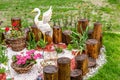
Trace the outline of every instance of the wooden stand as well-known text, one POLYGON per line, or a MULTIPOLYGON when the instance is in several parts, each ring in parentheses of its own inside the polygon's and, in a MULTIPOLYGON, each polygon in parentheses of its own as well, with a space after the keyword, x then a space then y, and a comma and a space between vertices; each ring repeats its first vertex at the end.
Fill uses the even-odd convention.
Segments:
POLYGON ((98 41, 95 39, 88 39, 86 42, 88 53, 89 56, 95 59, 98 58, 98 41))
POLYGON ((88 66, 89 68, 96 67, 96 60, 90 57, 88 59, 88 66))
POLYGON ((26 35, 26 40, 29 41, 30 40, 29 36, 30 30, 30 28, 25 28, 24 31, 26 35))
POLYGON ((97 21, 94 25, 93 38, 94 39, 98 40, 99 41, 100 41, 100 37, 102 33, 102 24, 98 22, 97 21))
POLYGON ((83 70, 82 71, 82 75, 85 75, 88 71, 89 73, 88 66, 88 56, 86 54, 83 54, 79 55, 75 57, 76 65, 77 69, 83 70))
POLYGON ((88 31, 88 39, 92 39, 93 37, 92 38, 93 30, 92 29, 88 31))
POLYGON ((57 61, 59 71, 58 69, 58 76, 59 74, 58 80, 70 80, 70 71, 71 73, 70 68, 70 62, 71 62, 69 58, 65 57, 61 57, 63 58, 59 58, 57 61))
POLYGON ((53 26, 53 42, 57 44, 57 43, 61 43, 62 41, 62 30, 59 26, 55 26, 54 28, 53 26))
POLYGON ((103 35, 101 33, 100 40, 100 49, 102 46, 103 42, 102 41, 103 35))
POLYGON ((88 20, 86 19, 82 19, 78 21, 78 27, 77 28, 78 32, 82 34, 83 32, 84 30, 85 32, 87 25, 88 27, 88 20))
POLYGON ((16 28, 20 29, 21 27, 21 18, 11 18, 11 20, 12 28, 16 28))
POLYGON ((72 33, 73 32, 69 30, 65 30, 62 34, 62 41, 64 44, 65 42, 67 46, 71 41, 71 37, 70 36, 72 33))
POLYGON ((36 25, 34 25, 31 27, 32 29, 33 34, 34 32, 35 40, 38 41, 42 38, 42 34, 40 30, 38 29, 36 25))
POLYGON ((43 68, 44 80, 58 80, 58 71, 57 67, 56 67, 52 65, 48 65, 50 66, 47 66, 43 68))
POLYGON ((94 25, 93 38, 94 39, 98 40, 98 52, 100 52, 100 47, 101 49, 100 43, 101 45, 100 41, 102 32, 102 24, 98 22, 97 21, 94 25))
POLYGON ((82 71, 78 69, 74 69, 76 70, 71 71, 71 80, 83 80, 82 77, 82 71))
POLYGON ((53 42, 53 41, 50 35, 50 31, 46 31, 48 32, 45 32, 45 41, 49 42, 47 43, 49 44, 53 42))

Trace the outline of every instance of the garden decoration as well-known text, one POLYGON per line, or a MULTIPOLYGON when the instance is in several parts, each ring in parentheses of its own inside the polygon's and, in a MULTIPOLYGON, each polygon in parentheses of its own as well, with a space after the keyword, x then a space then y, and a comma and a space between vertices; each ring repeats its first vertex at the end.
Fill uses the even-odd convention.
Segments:
POLYGON ((43 37, 41 36, 43 36, 41 32, 37 27, 36 25, 33 25, 30 30, 30 33, 31 31, 34 35, 36 43, 38 41, 43 37))
POLYGON ((78 69, 74 69, 76 70, 71 71, 71 80, 82 80, 82 71, 78 69))
POLYGON ((50 21, 52 14, 52 6, 50 6, 49 10, 44 13, 43 12, 43 16, 42 21, 39 21, 38 19, 40 15, 40 9, 39 8, 35 8, 32 12, 36 12, 39 13, 35 16, 34 21, 34 22, 37 27, 43 34, 44 36, 45 34, 45 32, 50 31, 50 35, 52 39, 53 31, 52 29, 48 23, 50 21))
POLYGON ((18 55, 14 55, 12 58, 13 62, 12 62, 11 66, 16 72, 20 74, 25 73, 27 73, 30 69, 31 71, 32 66, 36 63, 36 59, 41 57, 41 55, 39 54, 35 54, 35 52, 34 54, 35 50, 30 50, 26 52, 25 55, 26 56, 18 55))
MULTIPOLYGON (((8 27, 5 28, 5 33, 4 33, 6 41, 10 47, 8 46, 7 50, 7 54, 9 59, 8 64, 10 68, 10 72, 12 76, 16 80, 40 80, 38 79, 45 80, 81 80, 88 79, 88 77, 92 74, 96 73, 99 67, 103 65, 104 64, 106 60, 102 50, 102 27, 101 23, 98 23, 98 22, 94 24, 94 28, 90 31, 89 32, 88 23, 88 19, 81 19, 74 25, 78 25, 76 26, 71 28, 71 27, 62 29, 63 25, 62 26, 59 21, 59 26, 57 25, 52 28, 50 26, 48 23, 50 21, 52 14, 52 7, 50 7, 49 10, 44 13, 43 12, 43 17, 41 21, 38 20, 38 19, 40 15, 40 9, 36 8, 31 12, 35 12, 39 13, 35 16, 33 26, 30 27, 23 30, 21 24, 21 19, 19 18, 12 18, 11 20, 12 28, 8 27)), ((72 23, 68 24, 72 26, 72 23)), ((2 61, 3 58, 4 61, 4 57, 0 60, 2 61)), ((72 21, 72 16, 71 18, 71 23, 72 21)))
POLYGON ((16 28, 20 30, 21 26, 21 19, 19 18, 11 18, 11 20, 12 28, 16 28))
POLYGON ((54 26, 53 29, 53 42, 57 44, 57 43, 61 43, 62 41, 62 29, 58 26, 54 26))
POLYGON ((58 75, 58 80, 70 80, 70 71, 71 73, 70 68, 70 59, 65 57, 61 57, 63 58, 59 58, 57 61, 59 69, 58 67, 58 73, 59 77, 58 75), (64 67, 63 68, 63 66, 64 66, 64 67))
POLYGON ((8 44, 11 46, 12 50, 16 51, 20 51, 24 49, 26 46, 26 36, 24 32, 17 29, 17 28, 9 30, 11 29, 8 27, 6 27, 5 32, 6 30, 5 34, 5 38, 8 44))
POLYGON ((53 65, 48 65, 50 66, 46 66, 43 68, 44 76, 44 80, 58 80, 58 68, 57 67, 53 65))

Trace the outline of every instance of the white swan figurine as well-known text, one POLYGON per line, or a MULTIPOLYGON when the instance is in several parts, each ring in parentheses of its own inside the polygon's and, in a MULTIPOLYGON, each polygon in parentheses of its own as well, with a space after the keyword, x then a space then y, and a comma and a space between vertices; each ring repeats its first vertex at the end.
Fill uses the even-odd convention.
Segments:
POLYGON ((50 21, 52 14, 52 7, 50 6, 49 10, 43 13, 42 21, 39 21, 38 19, 40 15, 40 13, 41 13, 39 8, 35 8, 32 12, 36 12, 39 13, 35 16, 34 21, 34 22, 38 29, 40 29, 40 30, 43 34, 44 36, 45 34, 45 32, 49 31, 50 33, 51 38, 52 38, 53 32, 53 30, 48 23, 50 21))

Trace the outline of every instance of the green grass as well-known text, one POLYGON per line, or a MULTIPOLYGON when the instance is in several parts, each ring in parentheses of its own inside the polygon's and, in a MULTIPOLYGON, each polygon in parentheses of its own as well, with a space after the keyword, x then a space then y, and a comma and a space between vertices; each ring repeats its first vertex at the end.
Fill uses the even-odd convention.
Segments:
MULTIPOLYGON (((78 9, 78 6, 80 6, 80 8, 84 8, 82 7, 87 5, 86 4, 85 2, 83 5, 82 0, 0 0, 0 19, 4 21, 4 22, 1 26, 3 27, 11 24, 11 18, 14 17, 21 17, 23 25, 24 26, 29 26, 33 24, 33 22, 34 16, 37 14, 29 13, 36 7, 40 8, 42 11, 42 13, 48 9, 51 4, 53 7, 53 12, 52 19, 56 19, 60 18, 61 19, 63 17, 70 16, 72 11, 72 15, 76 16, 76 13, 78 9)), ((90 80, 120 80, 120 35, 118 34, 108 33, 104 33, 103 42, 104 46, 105 45, 107 52, 106 51, 107 58, 107 62, 99 71, 96 75, 89 79, 90 80)), ((88 6, 90 5, 94 7, 93 8, 92 10, 89 10, 91 12, 94 8, 96 13, 98 10, 98 12, 107 14, 111 16, 113 16, 109 18, 105 16, 105 20, 106 18, 107 20, 104 24, 108 22, 107 21, 111 20, 113 25, 112 26, 112 30, 116 31, 120 31, 120 26, 119 24, 120 20, 119 15, 120 17, 119 11, 120 13, 120 6, 118 5, 113 5, 115 4, 119 4, 118 0, 108 0, 111 4, 106 7, 107 6, 103 6, 98 9, 93 5, 90 4, 92 3, 88 3, 88 6)), ((89 14, 87 15, 91 15, 91 18, 94 18, 94 21, 101 21, 101 18, 97 18, 102 16, 98 15, 100 14, 94 15, 93 15, 88 12, 89 14)), ((89 22, 93 25, 92 21, 89 22)), ((103 24, 103 29, 105 27, 103 24)), ((88 8, 85 10, 88 11, 88 10, 88 8)))

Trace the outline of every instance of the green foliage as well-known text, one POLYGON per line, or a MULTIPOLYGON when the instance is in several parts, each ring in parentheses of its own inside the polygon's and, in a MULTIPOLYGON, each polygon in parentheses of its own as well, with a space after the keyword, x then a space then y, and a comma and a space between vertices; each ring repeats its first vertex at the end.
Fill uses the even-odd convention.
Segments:
POLYGON ((62 48, 58 47, 55 46, 55 49, 58 54, 62 52, 63 51, 62 48))
POLYGON ((85 49, 86 48, 86 44, 85 43, 88 37, 87 32, 88 34, 88 28, 87 26, 86 31, 82 31, 82 34, 78 33, 80 32, 75 32, 73 31, 71 36, 72 38, 72 42, 71 40, 72 44, 71 44, 75 50, 76 48, 80 50, 81 51, 85 49))
POLYGON ((0 46, 0 63, 6 64, 8 60, 8 57, 7 57, 5 52, 6 48, 1 45, 0 46))
POLYGON ((6 69, 4 68, 0 68, 0 74, 3 73, 5 73, 6 69))
POLYGON ((72 50, 73 48, 74 47, 70 44, 68 44, 67 48, 68 50, 72 50))
POLYGON ((27 43, 27 48, 28 50, 35 49, 37 46, 37 42, 36 44, 34 33, 30 32, 29 33, 29 39, 30 39, 27 43))
POLYGON ((42 39, 40 39, 37 43, 38 46, 42 48, 45 48, 47 44, 47 42, 46 42, 42 39))

